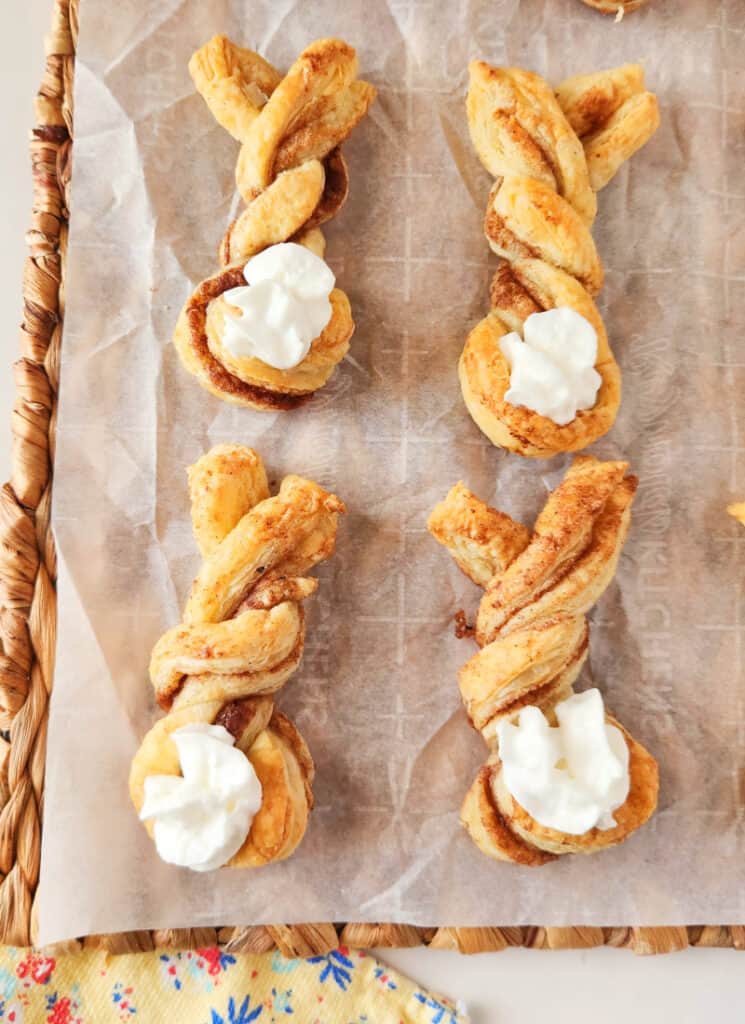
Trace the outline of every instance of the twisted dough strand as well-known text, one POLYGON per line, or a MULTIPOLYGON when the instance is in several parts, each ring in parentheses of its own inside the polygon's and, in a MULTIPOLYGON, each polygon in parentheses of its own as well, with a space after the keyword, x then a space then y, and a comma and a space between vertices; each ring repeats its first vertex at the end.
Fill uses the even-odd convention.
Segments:
POLYGON ((606 432, 614 420, 621 400, 620 372, 611 351, 603 322, 592 298, 603 285, 603 269, 590 231, 596 212, 596 191, 605 186, 619 168, 655 131, 659 120, 656 97, 644 90, 643 71, 637 64, 566 80, 555 93, 540 76, 517 68, 495 68, 481 60, 471 63, 467 115, 472 142, 483 165, 496 179, 490 194, 483 228, 491 249, 505 261, 496 272, 490 289, 491 311, 470 333, 458 367, 463 395, 472 418, 493 443, 528 456, 542 457, 583 448, 606 432), (507 331, 520 331, 525 320, 533 313, 561 306, 571 307, 592 323, 598 337, 597 369, 602 382, 595 404, 563 427, 527 408, 504 401, 510 378, 510 366, 498 343, 507 331))
POLYGON ((333 553, 338 515, 344 512, 344 503, 312 482, 292 475, 283 480, 278 494, 271 498, 262 461, 254 451, 235 445, 217 445, 188 470, 194 532, 204 560, 189 597, 181 624, 165 633, 154 646, 149 671, 159 705, 168 713, 149 731, 132 763, 129 789, 138 812, 143 803, 145 778, 152 774, 180 774, 177 751, 169 736, 172 731, 194 722, 224 725, 251 761, 262 785, 263 800, 245 844, 230 862, 230 866, 255 866, 289 856, 303 837, 312 803, 313 762, 304 741, 290 721, 274 709, 271 695, 283 686, 301 662, 304 640, 303 600, 315 592, 318 582, 304 574, 333 553))
POLYGON ((356 79, 357 61, 354 49, 339 39, 320 39, 306 48, 284 77, 257 53, 236 46, 224 36, 215 36, 192 56, 189 66, 194 83, 216 120, 241 144, 235 179, 246 208, 228 228, 217 250, 222 270, 203 281, 188 300, 177 323, 174 342, 184 365, 210 393, 236 404, 275 410, 295 408, 326 382, 347 351, 354 327, 347 296, 337 288, 331 293, 332 319, 299 365, 289 370, 278 370, 253 357, 235 357, 222 343, 222 324, 228 307, 221 297, 230 288, 245 284, 241 268, 250 257, 272 245, 287 241, 298 242, 322 258, 326 244, 319 226, 337 214, 348 194, 348 169, 339 147, 367 111, 375 96, 374 86, 356 79))
POLYGON ((556 703, 569 697, 587 656, 589 628, 585 615, 612 580, 628 529, 637 480, 625 475, 628 464, 578 456, 560 486, 550 495, 531 535, 507 516, 486 505, 459 483, 429 516, 428 529, 452 554, 460 568, 485 588, 474 633, 481 648, 462 668, 459 677, 460 692, 469 718, 493 752, 465 798, 460 818, 476 843, 489 857, 539 865, 562 853, 594 851, 622 841, 651 816, 657 801, 657 768, 653 758, 609 715, 606 720, 621 729, 630 749, 631 790, 626 803, 614 813, 618 826, 609 830, 594 829, 578 837, 541 826, 510 796, 501 778, 496 729, 497 721, 514 718, 525 705, 539 706, 551 720, 556 703))

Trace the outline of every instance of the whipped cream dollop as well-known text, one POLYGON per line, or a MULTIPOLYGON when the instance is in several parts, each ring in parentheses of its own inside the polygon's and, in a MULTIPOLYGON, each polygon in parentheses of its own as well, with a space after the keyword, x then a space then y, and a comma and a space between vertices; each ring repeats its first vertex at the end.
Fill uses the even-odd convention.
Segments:
POLYGON ((524 406, 551 419, 558 425, 566 425, 576 417, 578 411, 593 408, 602 379, 594 367, 597 356, 597 333, 589 321, 570 307, 559 307, 529 315, 523 325, 523 340, 515 331, 500 338, 500 348, 511 367, 510 386, 504 397, 511 404, 524 406))
POLYGON ((223 292, 223 300, 240 312, 227 311, 222 342, 235 357, 255 357, 277 369, 286 370, 298 365, 306 357, 314 339, 320 335, 331 319, 332 309, 329 296, 335 285, 335 276, 324 261, 304 246, 293 243, 280 243, 269 247, 250 259, 242 271, 247 284, 223 292))
POLYGON ((245 754, 234 746, 234 737, 222 726, 195 723, 173 731, 170 735, 178 750, 182 775, 154 775, 146 777, 144 784, 144 800, 140 813, 141 820, 152 819, 154 839, 158 853, 165 862, 199 871, 210 871, 226 863, 243 845, 262 800, 262 788, 253 766, 245 754))
POLYGON ((626 801, 630 786, 628 746, 620 729, 606 723, 602 697, 598 689, 590 689, 555 705, 558 727, 551 727, 539 708, 530 705, 521 710, 516 724, 501 720, 497 727, 503 781, 510 794, 539 824, 573 835, 580 835, 595 827, 606 831, 617 825, 612 813, 626 801))

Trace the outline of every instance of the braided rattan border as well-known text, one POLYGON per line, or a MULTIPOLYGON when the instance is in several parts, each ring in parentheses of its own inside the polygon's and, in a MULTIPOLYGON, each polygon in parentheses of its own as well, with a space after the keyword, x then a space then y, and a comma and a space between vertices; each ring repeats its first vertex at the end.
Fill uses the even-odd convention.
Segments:
MULTIPOLYGON (((34 900, 39 870, 48 697, 52 686, 56 617, 55 594, 56 567, 54 546, 49 525, 60 343, 64 306, 64 280, 72 138, 72 91, 79 0, 55 0, 51 30, 46 40, 46 69, 36 103, 37 124, 30 139, 34 194, 23 288, 24 311, 21 332, 21 358, 15 365, 16 396, 12 417, 13 441, 11 481, 0 490, 0 729, 9 730, 10 742, 3 742, 0 788, 0 942, 25 946, 34 939, 34 900)), ((357 947, 408 947, 421 945, 464 952, 498 951, 513 946, 556 949, 606 945, 631 948, 638 953, 666 953, 689 945, 745 948, 745 926, 630 928, 557 928, 543 927, 427 928, 388 924, 329 924, 133 932, 111 936, 89 936, 64 947, 101 946, 118 953, 144 951, 159 947, 209 946, 218 942, 233 952, 261 952, 278 948, 289 957, 321 954, 340 944, 357 947)))

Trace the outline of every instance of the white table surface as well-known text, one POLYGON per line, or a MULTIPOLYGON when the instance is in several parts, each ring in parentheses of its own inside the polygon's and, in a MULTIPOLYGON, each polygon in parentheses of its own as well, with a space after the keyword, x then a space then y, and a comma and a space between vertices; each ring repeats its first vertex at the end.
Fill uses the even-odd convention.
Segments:
MULTIPOLYGON (((516 950, 470 957, 420 950, 380 951, 387 961, 429 987, 463 1000, 470 1009, 474 1024, 534 1021, 549 1013, 554 1021, 587 1024, 601 1018, 605 1024, 656 1024, 673 1019, 678 1024, 697 1023, 721 1014, 731 1020, 745 1019, 745 955, 730 951, 691 950, 664 957, 638 958, 625 951, 602 949, 589 951, 543 952, 516 950)), ((42 41, 46 30, 50 0, 6 0, 11 29, 0 68, 0 122, 4 127, 5 154, 0 164, 0 222, 5 224, 4 243, 0 249, 0 337, 4 338, 3 364, 0 368, 0 424, 8 424, 13 392, 10 367, 17 354, 17 329, 21 314, 21 283, 24 233, 29 217, 31 194, 26 138, 33 116, 32 97, 40 80, 43 56, 42 41)), ((11 430, 0 427, 0 477, 7 478, 11 430)))

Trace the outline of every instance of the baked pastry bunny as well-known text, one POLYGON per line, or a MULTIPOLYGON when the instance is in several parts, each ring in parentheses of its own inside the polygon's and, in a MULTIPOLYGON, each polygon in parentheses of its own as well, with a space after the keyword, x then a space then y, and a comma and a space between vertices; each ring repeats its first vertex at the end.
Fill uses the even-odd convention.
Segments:
MULTIPOLYGON (((654 758, 604 709, 597 690, 574 695, 572 689, 587 656, 589 629, 585 615, 612 580, 629 525, 637 478, 625 475, 628 464, 579 455, 537 519, 532 533, 477 498, 460 482, 432 512, 427 526, 431 534, 450 551, 460 568, 484 589, 474 631, 480 650, 461 668, 459 687, 469 719, 493 751, 464 799, 460 818, 477 846, 492 858, 539 866, 563 853, 592 853, 623 841, 652 816, 657 801, 658 771, 654 758), (600 751, 613 771, 622 763, 627 767, 609 792, 621 794, 604 809, 604 819, 588 828, 564 831, 552 825, 548 798, 532 793, 530 770, 510 770, 522 788, 547 814, 542 822, 518 801, 506 778, 503 743, 527 742, 537 735, 540 746, 532 748, 534 756, 554 740, 556 722, 568 717, 570 707, 599 732, 599 741, 617 749, 600 751), (526 713, 530 716, 526 739, 517 732, 526 713)), ((556 767, 551 760, 544 766, 557 789, 558 813, 566 815, 568 798, 553 775, 556 767)))
POLYGON ((497 68, 479 60, 470 64, 470 82, 466 105, 470 135, 479 159, 494 178, 483 227, 491 249, 504 260, 494 276, 490 291, 491 311, 469 334, 458 366, 463 398, 474 421, 494 444, 527 456, 544 457, 585 447, 604 434, 614 422, 621 399, 620 372, 609 345, 604 325, 593 299, 603 284, 603 269, 590 231, 596 212, 596 191, 605 186, 621 165, 655 132, 659 119, 656 98, 644 89, 643 69, 637 64, 568 79, 555 93, 539 75, 517 68, 497 68))
POLYGON ((224 443, 213 448, 189 469, 193 529, 203 560, 179 625, 165 632, 153 649, 149 671, 157 699, 166 714, 146 735, 133 761, 129 781, 131 797, 164 859, 203 871, 227 862, 231 867, 254 867, 289 857, 303 837, 312 805, 313 761, 303 739, 290 720, 274 708, 272 695, 285 684, 301 662, 304 640, 303 601, 315 592, 318 581, 305 574, 334 552, 338 515, 345 511, 342 501, 311 481, 295 476, 284 477, 278 493, 271 497, 263 464, 256 451, 224 443), (224 809, 219 801, 240 803, 241 821, 235 822, 224 809), (200 790, 204 777, 213 780, 200 790))
POLYGON ((340 39, 320 39, 308 46, 284 76, 255 52, 238 47, 224 36, 216 36, 192 56, 189 66, 194 83, 215 118, 241 145, 236 171, 237 188, 247 207, 229 227, 219 246, 220 270, 200 283, 184 305, 173 340, 184 365, 211 394, 232 403, 267 410, 289 410, 308 400, 327 380, 346 353, 354 327, 347 295, 334 286, 333 274, 323 262, 325 242, 319 226, 337 214, 348 194, 348 171, 340 146, 364 115, 375 97, 375 87, 357 79, 356 50, 340 39))

